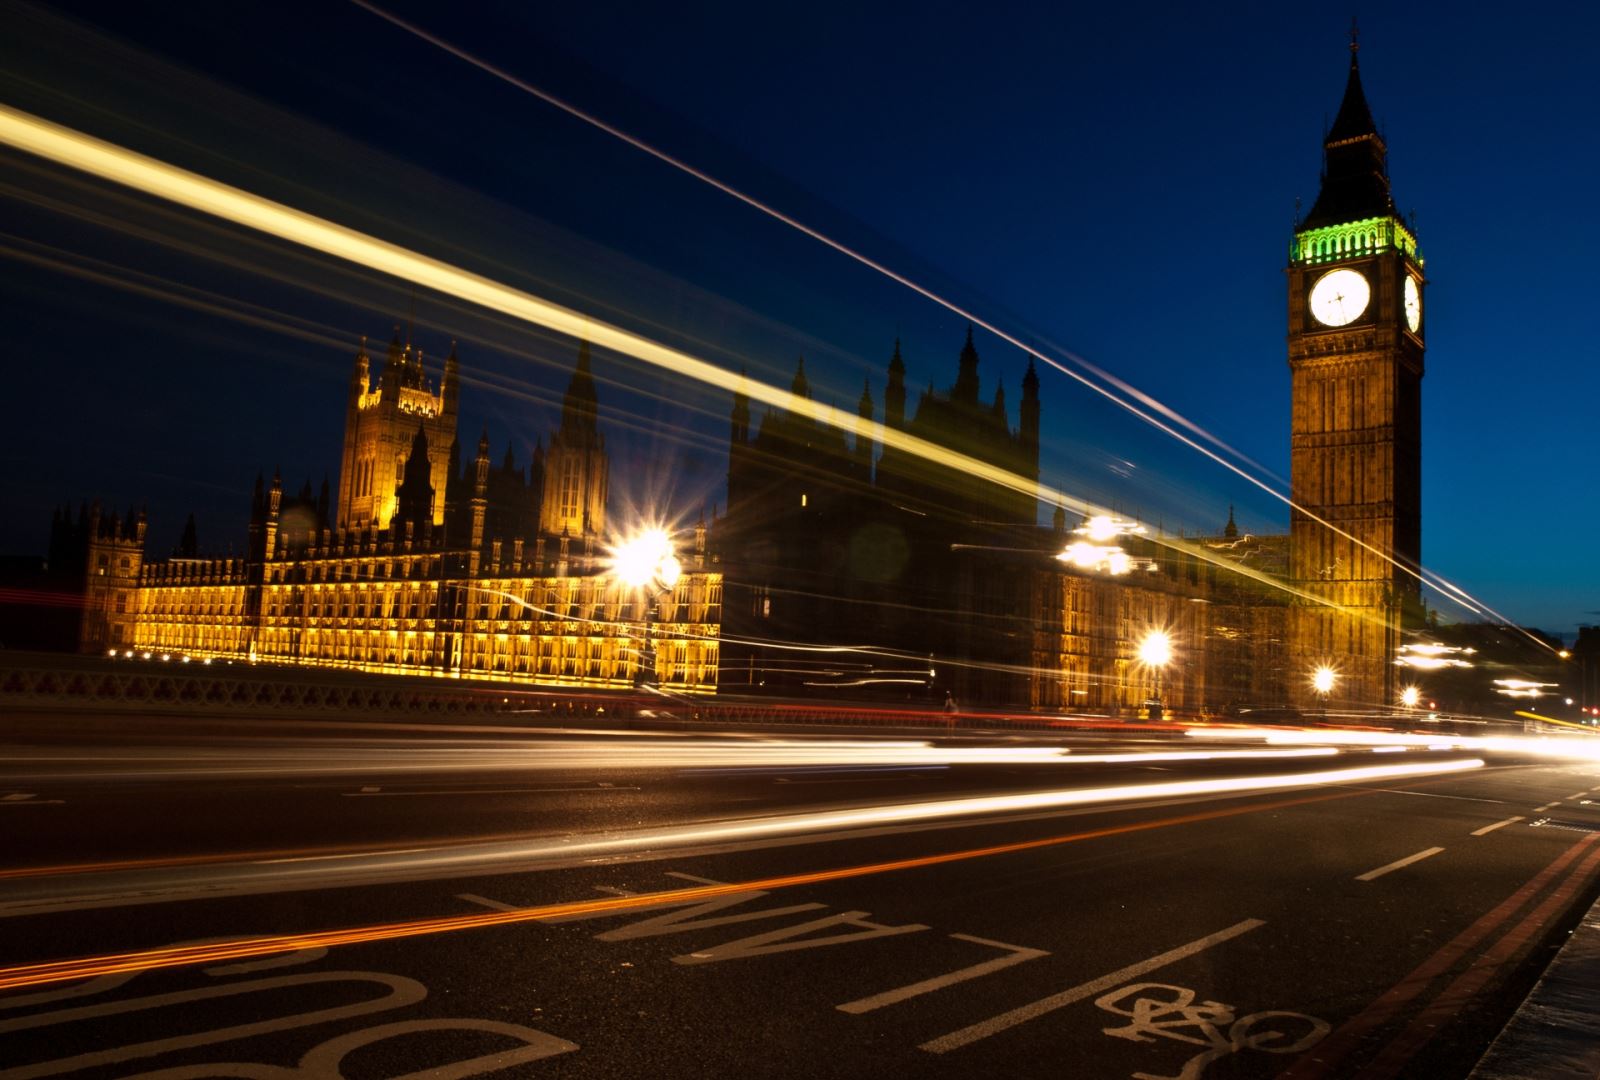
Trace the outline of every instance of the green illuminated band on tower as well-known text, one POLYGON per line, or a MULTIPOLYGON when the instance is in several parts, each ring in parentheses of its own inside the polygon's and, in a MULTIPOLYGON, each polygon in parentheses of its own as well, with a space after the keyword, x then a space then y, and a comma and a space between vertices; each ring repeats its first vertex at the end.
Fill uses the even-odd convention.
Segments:
POLYGON ((1423 260, 1418 251, 1415 237, 1399 220, 1391 216, 1379 216, 1358 221, 1297 232, 1291 243, 1291 262, 1312 265, 1335 261, 1396 248, 1422 266, 1423 260))

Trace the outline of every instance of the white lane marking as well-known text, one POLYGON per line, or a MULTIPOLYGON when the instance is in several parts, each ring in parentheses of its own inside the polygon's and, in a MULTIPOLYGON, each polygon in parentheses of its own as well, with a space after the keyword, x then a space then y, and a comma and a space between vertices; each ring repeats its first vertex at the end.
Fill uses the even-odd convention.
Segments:
POLYGON ((408 978, 375 972, 333 971, 268 978, 81 1006, 0 1021, 0 1034, 136 1012, 162 1009, 169 1006, 301 986, 324 984, 373 984, 387 991, 384 995, 344 1006, 320 1009, 195 1033, 150 1040, 6 1069, 7 1080, 31 1080, 190 1049, 401 1008, 422 1000, 428 995, 425 985, 408 978))
POLYGON ((488 789, 475 788, 461 789, 443 789, 408 791, 386 791, 362 789, 361 791, 341 793, 343 797, 398 797, 452 795, 532 794, 537 793, 601 793, 615 791, 635 791, 640 790, 637 786, 621 787, 607 785, 592 787, 556 787, 488 789))
POLYGON ((921 1044, 920 1049, 933 1053, 945 1053, 984 1039, 1015 1026, 1114 988, 1139 976, 1197 954, 1216 945, 1265 925, 1265 920, 1252 918, 1140 962, 1125 967, 1093 980, 921 1044))
POLYGON ((506 912, 520 910, 517 906, 490 899, 476 894, 464 893, 456 895, 458 899, 496 910, 506 912))
POLYGON ((1380 867, 1357 876, 1355 880, 1364 882, 1374 880, 1389 873, 1400 869, 1444 851, 1444 847, 1432 847, 1380 867))
POLYGON ((1450 795, 1431 792, 1424 792, 1396 789, 1368 788, 1367 790, 1385 793, 1409 795, 1461 801, 1468 801, 1484 803, 1503 804, 1505 800, 1450 795))
POLYGON ((1553 802, 1534 808, 1534 812, 1538 813, 1546 811, 1552 808, 1556 804, 1553 802))
POLYGON ((365 794, 370 794, 380 792, 382 787, 378 786, 365 786, 360 789, 360 793, 365 794))
POLYGON ((28 800, 36 796, 32 793, 28 793, 17 792, 7 794, 0 798, 0 801, 9 802, 28 800))
POLYGON ((836 1006, 839 1011, 854 1014, 861 1014, 941 989, 946 986, 977 978, 1019 963, 1049 955, 1047 951, 1008 944, 963 934, 950 934, 952 938, 1006 951, 1010 954, 948 973, 836 1006))
MULTIPOLYGON (((669 899, 661 902, 642 904, 635 912, 647 912, 664 907, 685 909, 654 916, 596 935, 596 940, 611 942, 666 935, 826 908, 826 904, 810 903, 711 918, 704 917, 767 895, 767 891, 755 890, 733 894, 703 902, 669 899)), ((555 924, 629 915, 635 911, 603 911, 551 916, 538 921, 555 924)), ((469 893, 461 893, 457 898, 496 910, 515 911, 518 907, 469 893)), ((668 876, 707 885, 720 885, 725 883, 684 873, 669 872, 668 876)), ((596 891, 615 896, 636 896, 636 892, 611 886, 595 886, 596 891)), ((796 933, 792 930, 779 933, 796 933)))
MULTIPOLYGON (((696 965, 850 943, 929 930, 926 924, 885 925, 870 921, 867 911, 845 912, 751 936, 672 958, 673 964, 696 965), (815 932, 834 927, 856 927, 853 931, 817 936, 815 932)), ((779 909, 770 912, 754 913, 750 916, 698 921, 697 925, 704 926, 775 914, 779 909)), ((597 935, 597 940, 618 940, 613 935, 597 935)))
POLYGON ((1508 825, 1525 820, 1524 816, 1514 816, 1509 818, 1481 828, 1474 831, 1469 835, 1476 836, 1482 836, 1488 833, 1508 825))
POLYGON ((1568 797, 1568 801, 1577 800, 1588 794, 1588 790, 1582 790, 1568 797))
POLYGON ((56 799, 42 800, 38 799, 35 793, 14 792, 0 797, 0 805, 17 806, 62 805, 64 800, 56 799))

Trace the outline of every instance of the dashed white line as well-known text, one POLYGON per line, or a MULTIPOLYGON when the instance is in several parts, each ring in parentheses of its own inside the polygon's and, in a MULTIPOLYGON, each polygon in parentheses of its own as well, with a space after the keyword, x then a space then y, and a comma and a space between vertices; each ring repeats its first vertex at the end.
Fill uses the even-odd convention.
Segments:
POLYGON ((1514 823, 1525 820, 1525 816, 1514 816, 1473 831, 1470 835, 1475 836, 1482 836, 1488 833, 1514 823))
POLYGON ((1354 880, 1361 881, 1370 881, 1444 851, 1444 847, 1432 847, 1380 867, 1357 876, 1354 880))
POLYGON ((943 1053, 960 1048, 1125 983, 1141 975, 1202 952, 1213 946, 1265 925, 1264 919, 1246 919, 1227 928, 1077 986, 921 1044, 919 1048, 932 1053, 943 1053))
POLYGON ((1541 806, 1534 808, 1534 812, 1538 813, 1546 811, 1555 806, 1555 801, 1541 806))
POLYGON ((1587 788, 1567 797, 1568 801, 1572 801, 1580 799, 1589 793, 1587 788))

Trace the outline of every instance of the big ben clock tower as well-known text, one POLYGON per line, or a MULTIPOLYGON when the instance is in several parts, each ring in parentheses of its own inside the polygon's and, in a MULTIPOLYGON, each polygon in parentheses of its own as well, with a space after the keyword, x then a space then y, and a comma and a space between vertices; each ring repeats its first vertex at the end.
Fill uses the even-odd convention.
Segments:
POLYGON ((1286 673, 1291 698, 1309 706, 1320 700, 1311 685, 1312 670, 1325 665, 1338 673, 1330 702, 1369 707, 1393 704, 1396 691, 1393 662, 1403 619, 1419 608, 1420 590, 1414 571, 1420 556, 1420 383, 1424 369, 1424 273, 1414 234, 1396 212, 1386 167, 1386 146, 1374 123, 1360 81, 1356 41, 1352 38, 1348 81, 1341 107, 1325 139, 1324 169, 1318 199, 1294 231, 1288 270, 1288 356, 1292 379, 1291 462, 1291 577, 1312 600, 1298 600, 1290 615, 1291 663, 1300 666, 1286 673))

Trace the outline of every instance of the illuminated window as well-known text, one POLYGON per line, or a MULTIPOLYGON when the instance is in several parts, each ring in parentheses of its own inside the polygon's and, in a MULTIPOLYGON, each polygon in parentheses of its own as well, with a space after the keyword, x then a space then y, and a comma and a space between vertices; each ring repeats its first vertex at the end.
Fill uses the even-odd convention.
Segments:
POLYGON ((563 460, 559 492, 559 513, 562 518, 573 519, 580 517, 579 499, 580 495, 580 467, 576 456, 568 456, 563 460))

